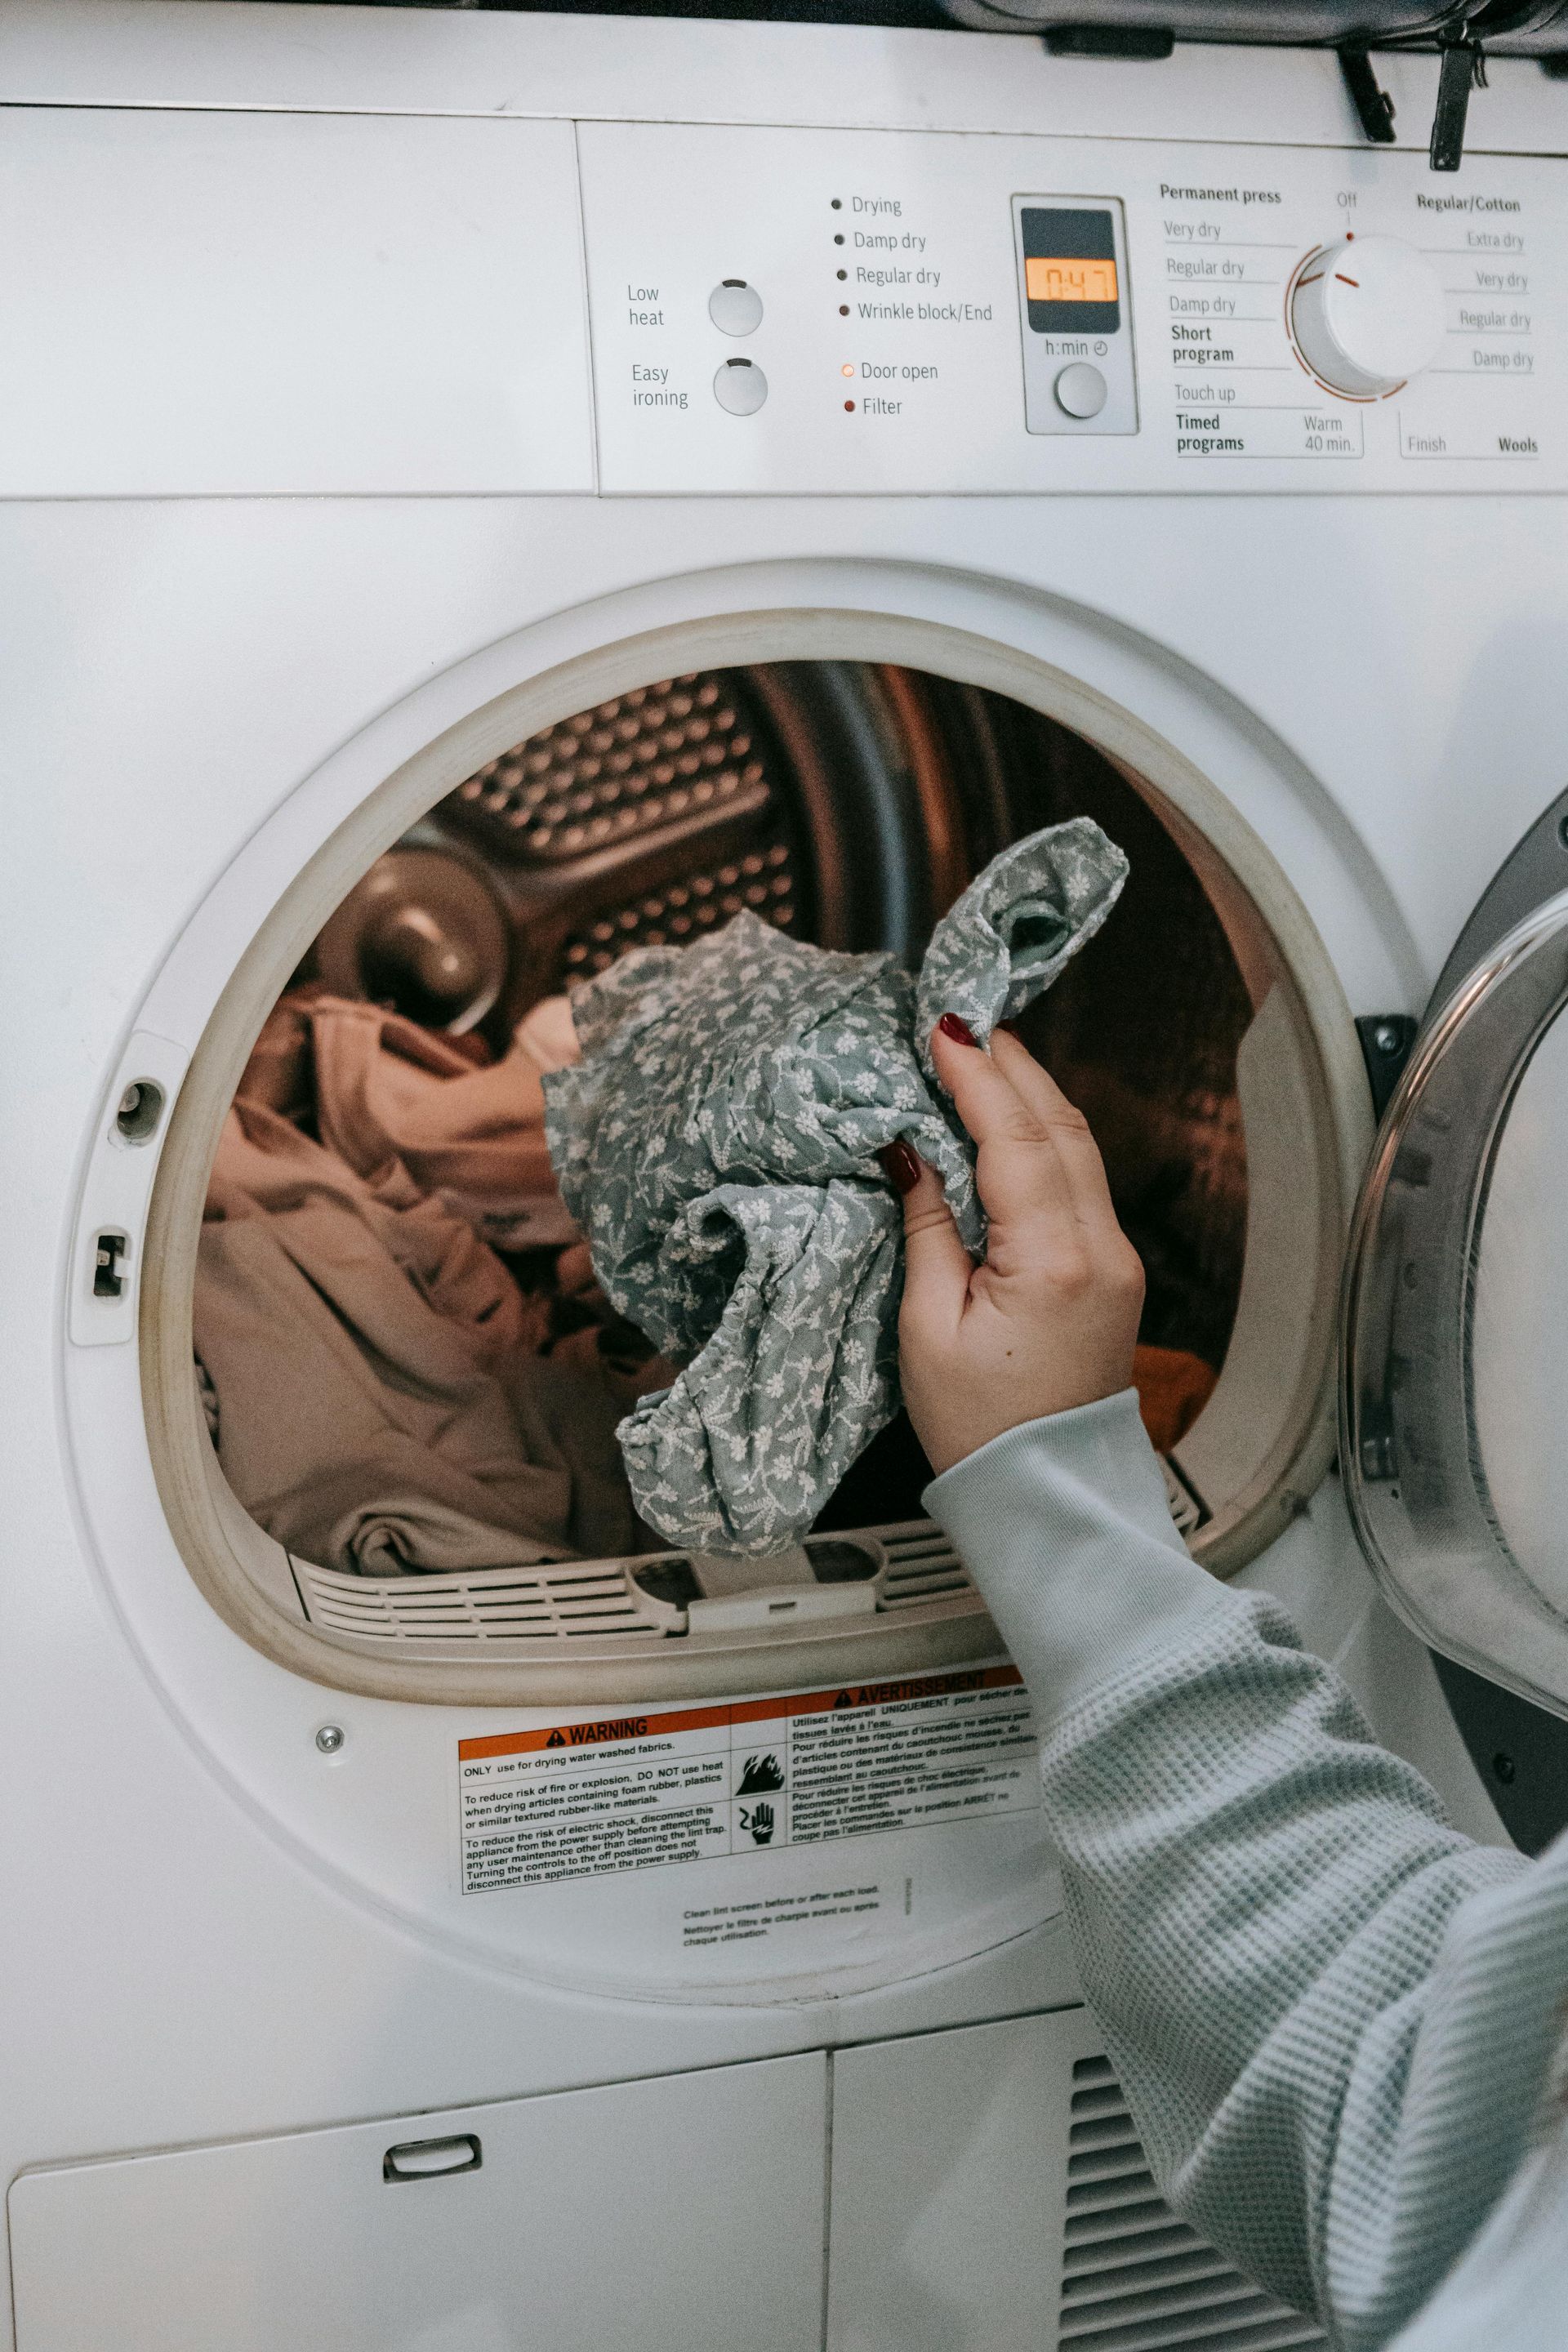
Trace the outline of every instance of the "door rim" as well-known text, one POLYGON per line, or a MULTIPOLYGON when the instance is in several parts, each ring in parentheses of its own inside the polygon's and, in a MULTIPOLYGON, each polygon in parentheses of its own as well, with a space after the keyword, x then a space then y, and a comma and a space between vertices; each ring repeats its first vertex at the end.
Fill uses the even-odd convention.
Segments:
MULTIPOLYGON (((153 1190, 144 1258, 155 1276, 142 1297, 139 1323, 142 1405, 153 1469, 166 1520, 189 1574, 220 1618, 278 1664, 333 1687, 437 1704, 521 1706, 656 1696, 648 1656, 595 1673, 579 1654, 564 1674, 552 1664, 406 1667, 340 1651, 263 1598, 249 1542, 272 1547, 226 1490, 214 1496, 207 1442, 190 1384, 190 1307, 201 1207, 219 1124, 261 1022, 319 925, 372 860, 462 777, 531 731, 669 672, 784 660, 891 662, 1003 693, 1070 728, 1131 773, 1215 894, 1247 909, 1276 962, 1294 1043, 1321 1115, 1314 1118, 1321 1206, 1314 1269, 1327 1257, 1303 1346, 1307 1362, 1273 1443, 1205 1556, 1215 1573, 1232 1574, 1285 1529, 1329 1467, 1333 1452, 1336 1265, 1372 1121, 1350 1012, 1329 952, 1272 851, 1204 772, 1130 709, 1024 646, 911 612, 790 605, 699 616, 597 643, 572 657, 526 674, 421 745, 353 807, 269 908, 216 996, 169 1126, 153 1190)), ((728 1690, 826 1669, 832 1645, 812 1646, 809 1658, 731 1652, 708 1679, 728 1690)))

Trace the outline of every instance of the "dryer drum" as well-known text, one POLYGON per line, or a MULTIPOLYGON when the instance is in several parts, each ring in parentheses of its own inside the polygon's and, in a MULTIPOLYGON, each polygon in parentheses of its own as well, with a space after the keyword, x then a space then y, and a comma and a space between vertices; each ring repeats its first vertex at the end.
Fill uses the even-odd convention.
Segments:
MULTIPOLYGON (((1062 723, 1000 693, 885 663, 785 662, 673 676, 622 694, 510 745, 449 791, 348 893, 294 974, 240 1085, 241 1126, 336 1149, 344 1113, 326 1098, 325 1021, 359 1036, 389 1034, 369 1008, 396 1016, 397 1051, 445 1076, 500 1071, 516 1032, 635 946, 690 943, 749 908, 792 937, 917 961, 932 922, 1009 840, 1077 813, 1091 815, 1128 851, 1132 875, 1117 915, 1025 1022, 1025 1038, 1085 1111, 1105 1154, 1117 1208, 1148 1269, 1139 1381, 1178 1525, 1202 1556, 1237 1565, 1294 1505, 1276 1486, 1321 1403, 1311 1355, 1334 1245, 1312 1170, 1333 1147, 1298 1150, 1299 1124, 1319 1116, 1285 967, 1255 906, 1153 786, 1062 723)), ((475 1303, 474 1269, 447 1243, 427 1265, 390 1244, 427 1302, 451 1298, 508 1337, 507 1393, 527 1433, 523 1453, 555 1517, 534 1544, 512 1536, 491 1558, 422 1521, 413 1443, 335 1445, 332 1404, 279 1419, 258 1451, 247 1418, 311 1385, 280 1335, 281 1378, 226 1380, 202 1332, 217 1328, 198 1276, 195 1315, 209 1469, 283 1548, 253 1579, 326 1649, 396 1657, 400 1672, 461 1659, 490 1667, 560 1653, 668 1661, 710 1651, 727 1688, 740 1673, 734 1644, 801 1637, 818 1616, 842 1639, 901 1621, 910 1637, 889 1664, 939 1663, 995 1646, 978 1596, 918 1501, 929 1470, 901 1414, 859 1458, 798 1555, 744 1566, 668 1553, 631 1514, 610 1432, 637 1389, 661 1378, 648 1344, 609 1312, 563 1216, 536 1128, 528 1141, 539 1200, 500 1209, 416 1153, 344 1173, 400 1215, 428 1193, 430 1216, 468 1216, 498 1297, 475 1303), (574 1423, 585 1364, 631 1383, 615 1410, 594 1406, 588 1437, 574 1423), (333 1542, 301 1538, 298 1490, 332 1478, 333 1542), (618 1489, 563 1520, 561 1479, 618 1489)), ((474 1409, 445 1369, 397 1360, 394 1341, 355 1320, 327 1280, 336 1337, 405 1393, 428 1381, 438 1419, 474 1409)), ((220 1229, 236 1213, 220 1151, 203 1250, 258 1247, 220 1229)), ((321 1315, 321 1284, 307 1263, 300 1295, 321 1315)))
POLYGON ((1235 1311, 1245 1244, 1246 1176, 1234 1064, 1252 1008, 1226 934, 1191 867, 1133 789, 1082 739, 1010 701, 900 668, 784 664, 667 679, 568 719, 487 762, 374 868, 324 929, 300 976, 381 1001, 436 1028, 483 1027, 496 1049, 538 999, 600 972, 631 948, 695 940, 748 908, 789 934, 843 950, 887 949, 917 962, 926 933, 974 873, 1011 838, 1074 814, 1092 814, 1131 853, 1133 876, 1116 922, 1029 1019, 1028 1040, 1087 1110, 1109 1156, 1119 1211, 1139 1244, 1151 1282, 1144 1338, 1220 1368, 1235 1311), (489 1000, 443 1021, 425 958, 390 959, 399 936, 419 948, 452 933, 489 1000), (510 917, 510 966, 494 974, 497 900, 510 917))

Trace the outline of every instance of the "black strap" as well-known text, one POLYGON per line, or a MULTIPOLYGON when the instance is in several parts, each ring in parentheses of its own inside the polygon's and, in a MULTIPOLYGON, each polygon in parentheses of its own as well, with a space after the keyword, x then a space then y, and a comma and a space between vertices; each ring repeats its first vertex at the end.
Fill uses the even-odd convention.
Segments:
POLYGON ((1461 164, 1470 91, 1486 83, 1484 58, 1480 40, 1468 34, 1443 43, 1436 106, 1432 127, 1429 152, 1430 168, 1436 172, 1457 172, 1461 164))
POLYGON ((1348 93, 1354 107, 1364 136, 1373 143, 1393 143, 1396 136, 1394 127, 1395 110, 1394 100, 1379 84, 1368 53, 1364 49, 1341 48, 1336 53, 1348 93))

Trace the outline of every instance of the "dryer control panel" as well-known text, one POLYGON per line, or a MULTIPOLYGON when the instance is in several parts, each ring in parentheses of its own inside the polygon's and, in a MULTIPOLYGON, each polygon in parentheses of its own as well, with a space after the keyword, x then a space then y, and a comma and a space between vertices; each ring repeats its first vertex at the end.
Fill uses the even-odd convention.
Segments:
POLYGON ((579 128, 601 484, 605 493, 1001 493, 1023 491, 1440 491, 1568 488, 1561 289, 1568 257, 1568 162, 1472 154, 1458 178, 1435 178, 1418 153, 921 133, 584 123, 579 128))

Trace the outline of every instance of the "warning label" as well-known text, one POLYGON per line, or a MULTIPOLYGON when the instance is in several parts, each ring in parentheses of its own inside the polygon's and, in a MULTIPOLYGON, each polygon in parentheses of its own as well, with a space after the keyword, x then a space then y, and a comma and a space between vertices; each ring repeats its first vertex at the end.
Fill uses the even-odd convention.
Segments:
POLYGON ((1040 1801, 1033 1715, 1016 1667, 1004 1665, 664 1713, 638 1713, 458 1742, 462 1886, 467 1894, 786 1847, 1037 1809, 1040 1801))

